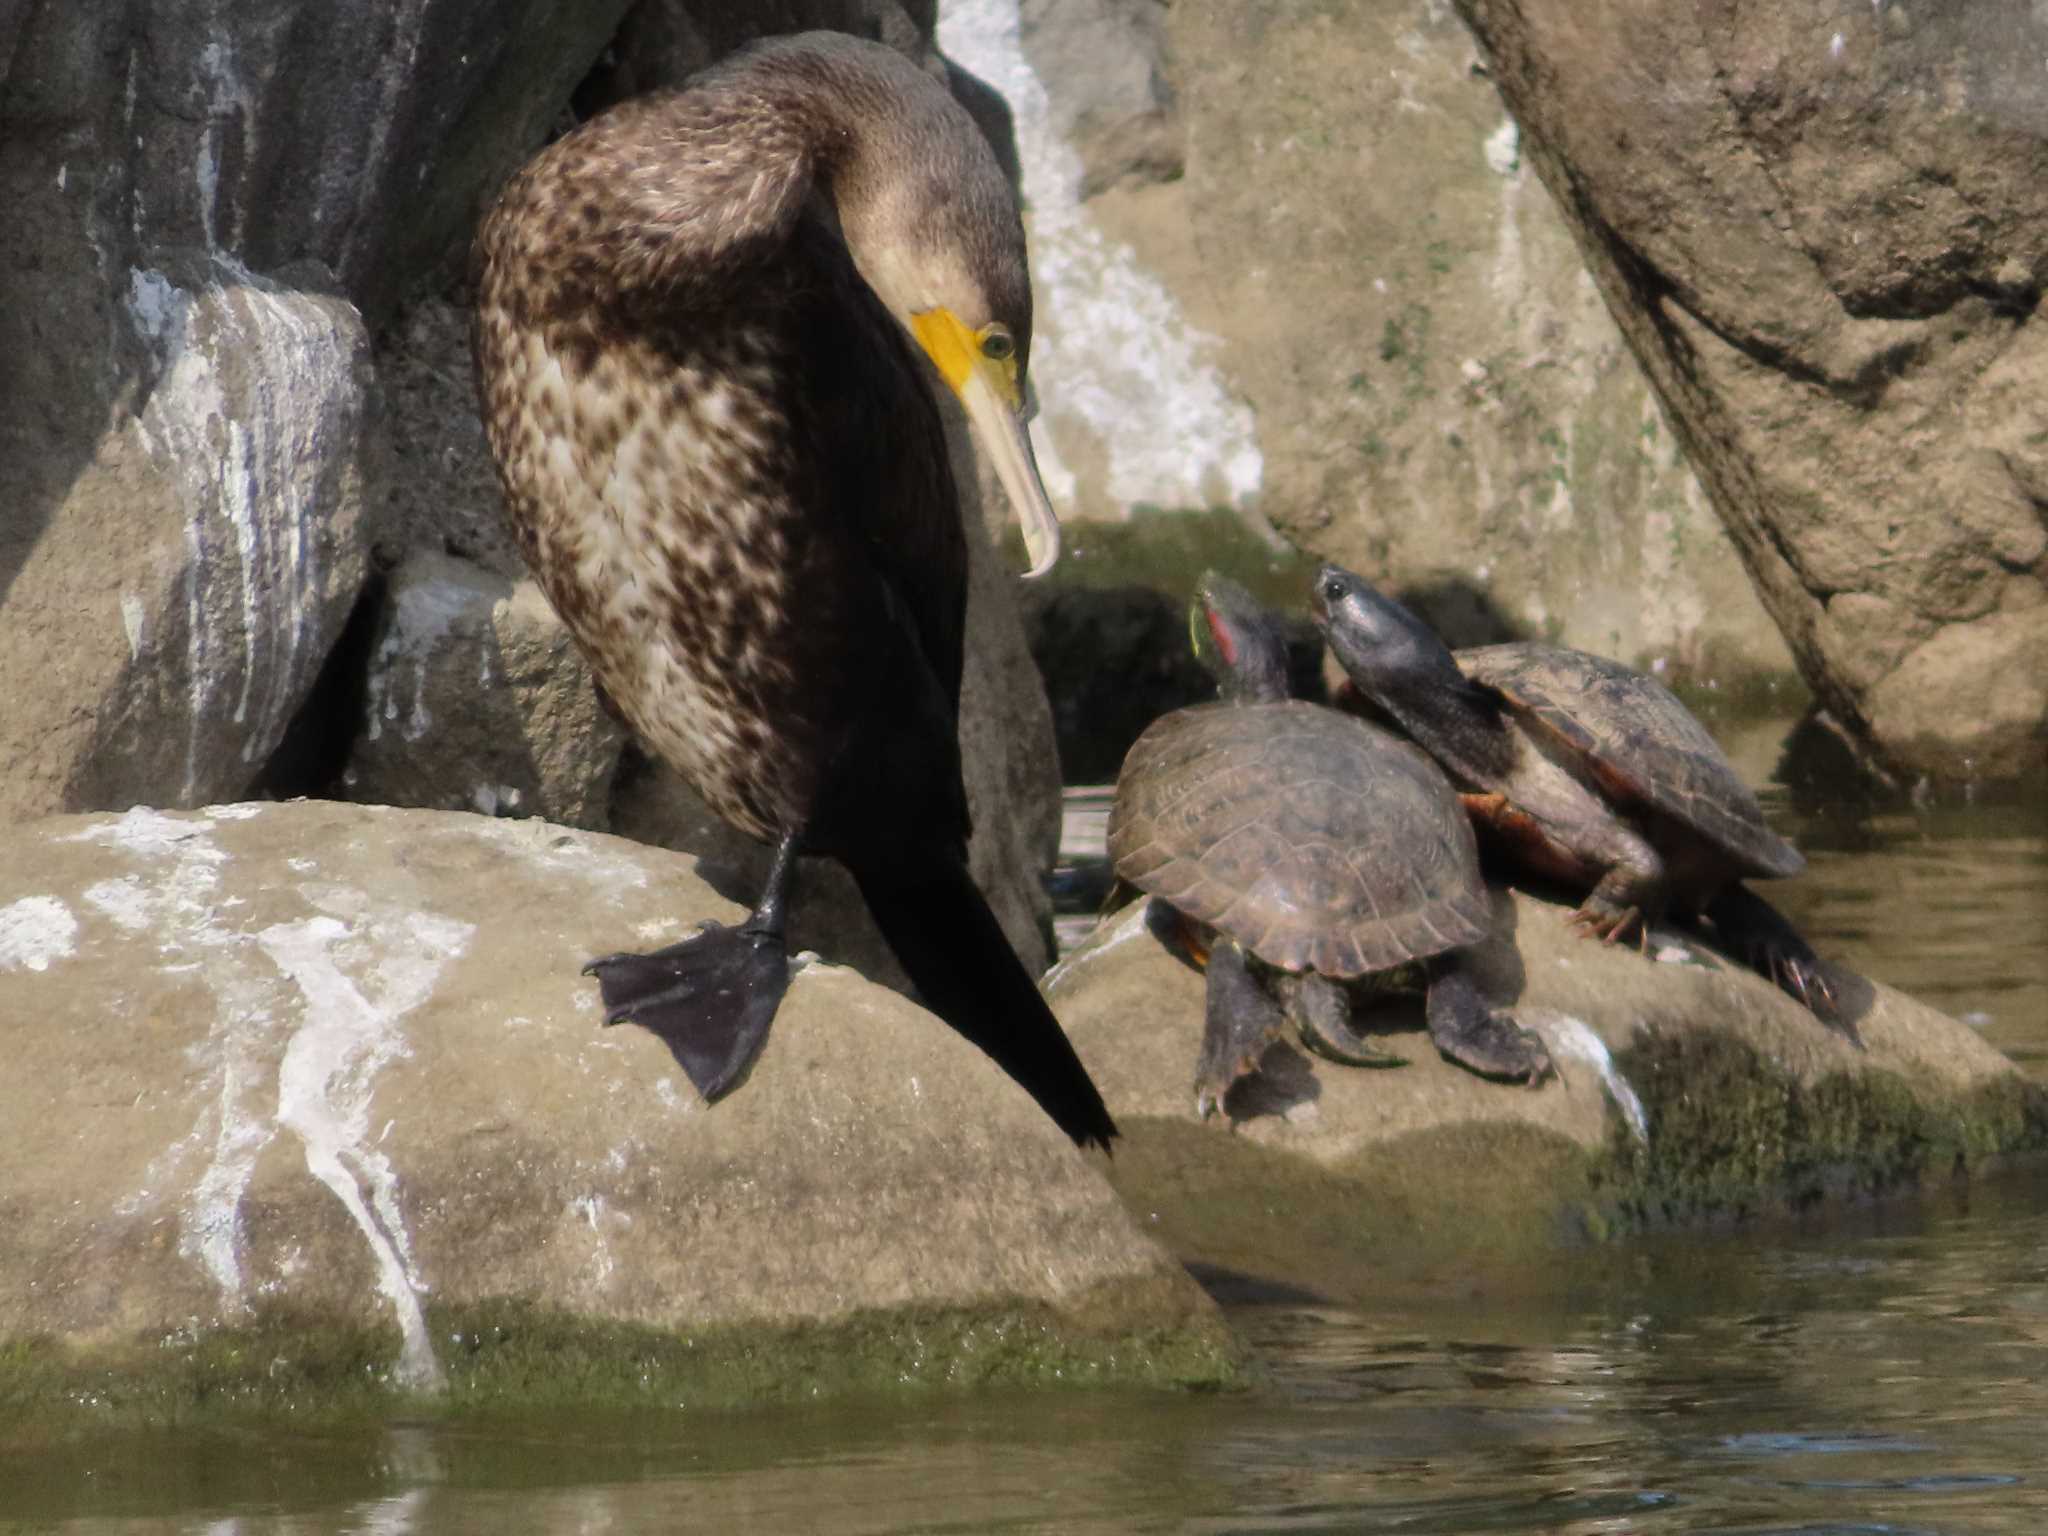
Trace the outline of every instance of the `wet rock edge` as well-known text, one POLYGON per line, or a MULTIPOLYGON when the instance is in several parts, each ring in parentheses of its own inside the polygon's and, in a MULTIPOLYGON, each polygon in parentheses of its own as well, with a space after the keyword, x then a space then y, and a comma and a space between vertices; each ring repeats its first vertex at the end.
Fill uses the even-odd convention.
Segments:
POLYGON ((446 1390, 429 1396, 401 1386, 395 1369, 400 1343, 397 1327, 341 1323, 279 1306, 258 1307, 244 1326, 145 1336, 84 1346, 40 1336, 0 1342, 0 1445, 25 1446, 103 1433, 249 1423, 316 1425, 395 1415, 464 1419, 547 1411, 688 1412, 876 1395, 1000 1388, 1218 1389, 1235 1384, 1243 1364, 1240 1346, 1212 1308, 1174 1306, 1188 1291, 1178 1275, 1164 1272, 1147 1282, 1104 1285, 1055 1309, 1036 1302, 992 1302, 978 1307, 877 1309, 830 1320, 679 1331, 582 1317, 520 1301, 428 1305, 425 1311, 447 1378, 446 1390))
POLYGON ((1826 1217, 1860 1206, 2048 1166, 2048 1085, 2011 1072, 1957 1094, 1932 1093, 1885 1069, 1835 1073, 1804 1083, 1746 1043, 1714 1029, 1644 1030, 1616 1059, 1617 1070, 1637 1089, 1653 1133, 1646 1146, 1612 1113, 1606 1142, 1592 1151, 1541 1127, 1507 1121, 1438 1127, 1388 1139, 1329 1166, 1196 1122, 1124 1117, 1125 1138, 1107 1176, 1153 1235, 1211 1286, 1367 1306, 1458 1293, 1513 1297, 1602 1285, 1612 1264, 1598 1255, 1630 1237, 1677 1231, 1703 1232, 1826 1217))
POLYGON ((1663 1128, 1644 1146, 1615 1119, 1606 1146, 1591 1167, 1583 1221, 1588 1237, 1607 1238, 1680 1226, 1696 1227, 1814 1210, 1832 1203, 1866 1201, 2037 1162, 2048 1154, 2048 1085, 2013 1072, 1953 1095, 1926 1094, 1897 1072, 1832 1073, 1805 1084, 1744 1042, 1716 1031, 1643 1031, 1615 1062, 1643 1101, 1651 1126, 1663 1128))

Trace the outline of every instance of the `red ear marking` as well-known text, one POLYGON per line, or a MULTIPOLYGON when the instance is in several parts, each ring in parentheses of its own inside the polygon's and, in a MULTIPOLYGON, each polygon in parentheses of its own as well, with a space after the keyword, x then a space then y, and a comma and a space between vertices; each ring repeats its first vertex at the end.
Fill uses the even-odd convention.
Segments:
POLYGON ((1205 608, 1205 615, 1209 629, 1226 666, 1234 667, 1237 660, 1237 649, 1231 633, 1214 608, 1205 608))

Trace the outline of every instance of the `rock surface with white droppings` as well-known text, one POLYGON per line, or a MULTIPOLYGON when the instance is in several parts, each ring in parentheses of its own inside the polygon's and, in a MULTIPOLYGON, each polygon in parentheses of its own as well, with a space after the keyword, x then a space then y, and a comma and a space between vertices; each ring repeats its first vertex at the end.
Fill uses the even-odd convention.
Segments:
POLYGON ((327 656, 366 576, 363 503, 374 496, 376 418, 367 333, 429 277, 458 267, 481 196, 531 150, 626 8, 626 0, 415 0, 366 25, 354 11, 281 0, 200 0, 133 11, 108 6, 0 7, 8 132, 0 133, 0 178, 10 190, 8 296, 0 311, 0 669, 10 681, 0 720, 0 821, 137 802, 194 804, 248 792, 327 656))
POLYGON ((52 896, 26 896, 0 907, 0 971, 16 969, 40 972, 72 953, 79 925, 64 902, 52 896))
POLYGON ((110 428, 5 593, 0 616, 0 669, 15 680, 0 726, 0 819, 143 800, 190 804, 242 793, 257 779, 310 690, 361 589, 368 563, 362 524, 367 439, 367 338, 356 311, 338 299, 289 291, 223 261, 166 271, 136 268, 112 320, 146 350, 154 382, 133 413, 110 428))
POLYGON ((362 717, 354 733, 345 780, 349 799, 373 803, 531 815, 586 828, 604 828, 626 733, 601 708, 588 668, 533 580, 509 578, 465 559, 420 549, 392 572, 370 650, 362 717))
POLYGON ((0 1073, 1 1340, 45 1333, 80 1348, 241 1326, 273 1314, 385 1331, 390 1380, 430 1390, 449 1372, 435 1307, 508 1302, 575 1320, 686 1330, 1009 1305, 1043 1308, 1055 1327, 1096 1327, 1110 1295, 1119 1328, 1209 1328, 1209 1304, 1122 1207, 1097 1170, 985 1056, 905 999, 828 964, 798 970, 760 1061, 727 1100, 707 1108, 657 1038, 633 1026, 605 1029, 584 959, 635 942, 646 924, 668 942, 702 918, 738 915, 696 878, 689 858, 538 822, 305 801, 183 814, 64 817, 14 828, 0 879, 0 1037, 37 1071, 0 1073))

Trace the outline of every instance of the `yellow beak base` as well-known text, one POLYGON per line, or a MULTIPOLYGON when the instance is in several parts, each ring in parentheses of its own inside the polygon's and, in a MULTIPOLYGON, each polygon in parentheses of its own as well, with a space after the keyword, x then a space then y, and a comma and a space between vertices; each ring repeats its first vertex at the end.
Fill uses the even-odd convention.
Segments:
POLYGON ((969 329, 948 309, 938 308, 913 315, 912 328, 918 341, 962 403, 975 438, 992 463, 1017 514, 1031 563, 1027 576, 1042 576, 1057 561, 1060 541, 1058 524, 1038 471, 1022 412, 1021 384, 1016 356, 991 358, 982 351, 982 335, 969 329))

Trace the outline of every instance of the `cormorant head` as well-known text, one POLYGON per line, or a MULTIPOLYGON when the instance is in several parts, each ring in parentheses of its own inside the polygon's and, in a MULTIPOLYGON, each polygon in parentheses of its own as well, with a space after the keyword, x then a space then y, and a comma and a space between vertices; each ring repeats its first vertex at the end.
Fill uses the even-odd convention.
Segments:
POLYGON ((1417 616, 1350 571, 1328 563, 1318 570, 1311 593, 1312 618, 1352 682, 1379 706, 1399 713, 1395 700, 1418 689, 1447 687, 1462 692, 1467 685, 1451 654, 1433 630, 1417 616))
POLYGON ((1274 702, 1288 698, 1286 642, 1277 623, 1244 587, 1212 570, 1200 578, 1190 610, 1191 638, 1196 657, 1217 681, 1222 699, 1235 702, 1274 702))
MULTIPOLYGON (((928 301, 908 315, 912 334, 960 400, 977 441, 989 457, 1018 516, 1031 562, 1028 576, 1044 575, 1058 558, 1060 529, 1041 480, 1029 438, 1024 372, 1031 338, 1031 305, 1028 284, 1021 283, 1006 295, 1001 283, 970 279, 951 283, 932 281, 921 290, 928 301)), ((940 271, 950 262, 934 263, 940 271)))
POLYGON ((845 166, 838 180, 838 211, 849 249, 869 286, 915 339, 961 402, 977 441, 990 458, 1019 517, 1034 576, 1049 570, 1059 554, 1059 528, 1035 464, 1026 422, 1026 371, 1032 337, 1032 301, 1022 221, 1012 189, 981 129, 940 83, 912 70, 917 81, 896 104, 897 116, 879 129, 861 164, 845 166))

